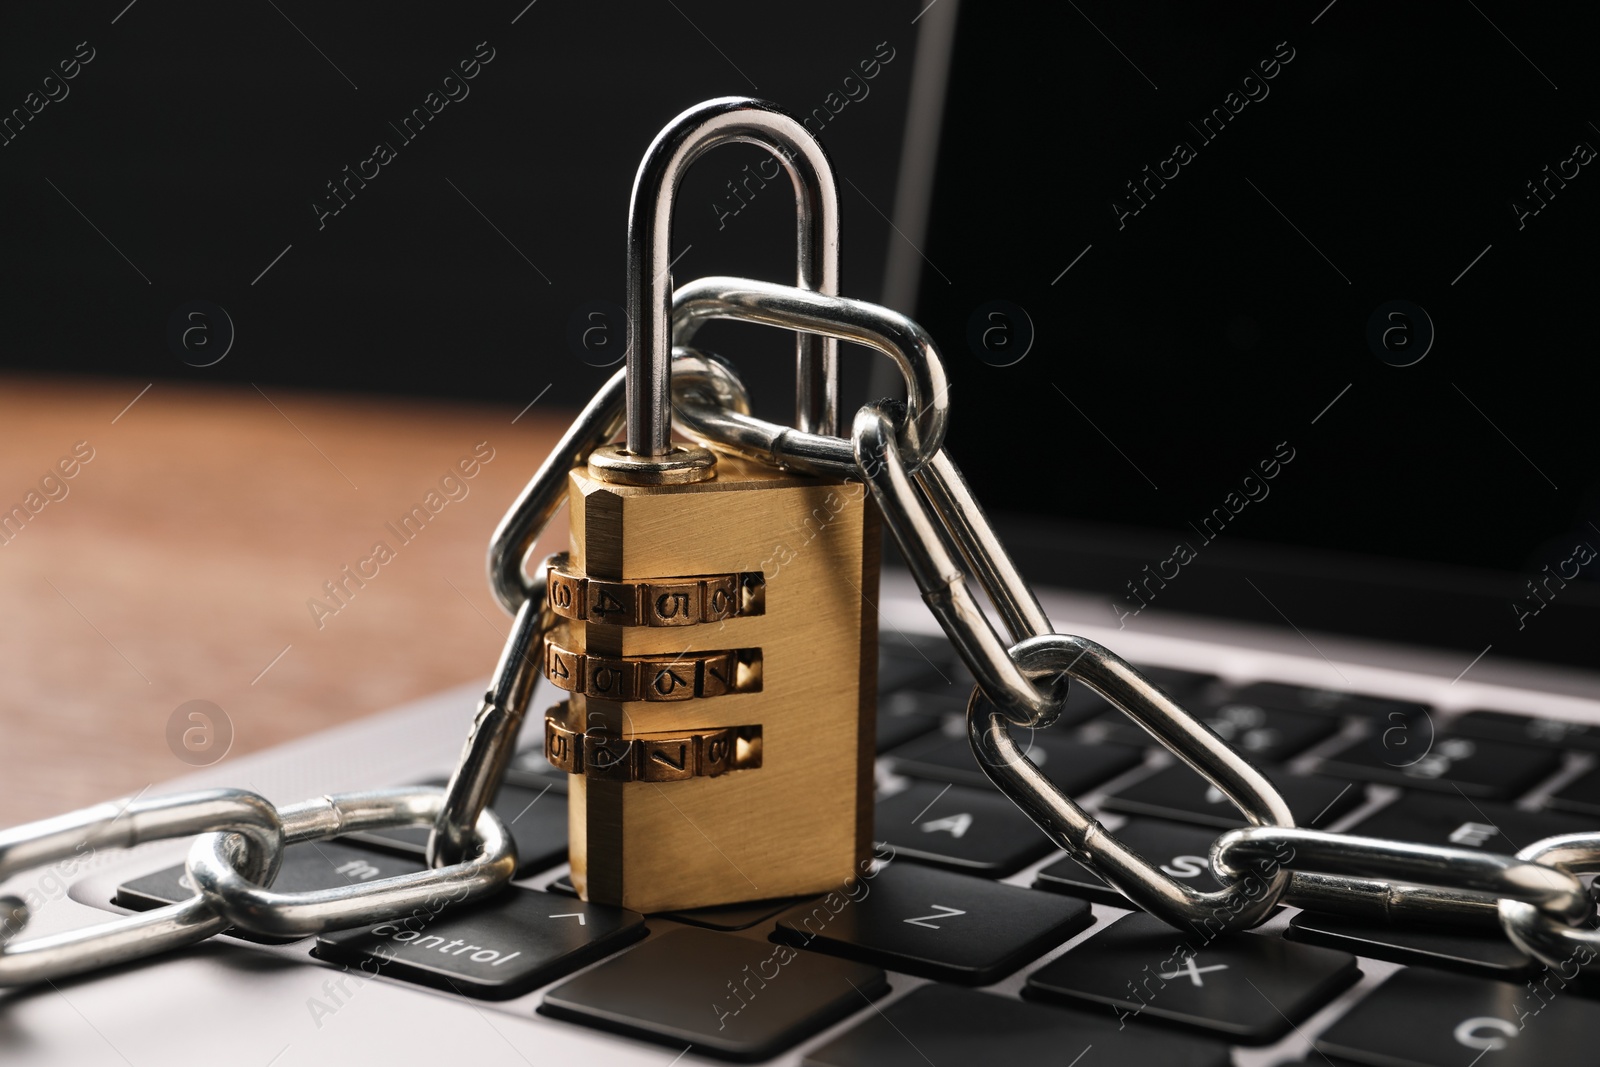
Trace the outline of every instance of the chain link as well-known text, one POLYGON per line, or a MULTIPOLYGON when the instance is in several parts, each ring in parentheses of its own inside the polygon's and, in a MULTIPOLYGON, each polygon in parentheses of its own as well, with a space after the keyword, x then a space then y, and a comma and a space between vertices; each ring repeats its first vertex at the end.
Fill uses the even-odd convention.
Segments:
MULTIPOLYGON (((1571 962, 1579 970, 1594 973, 1600 970, 1595 964, 1600 957, 1600 932, 1592 928, 1580 929, 1557 920, 1538 907, 1521 900, 1502 898, 1498 901, 1497 910, 1501 926, 1512 942, 1523 951, 1562 971, 1571 962)), ((1549 864, 1571 874, 1591 874, 1600 872, 1600 832, 1550 837, 1517 852, 1516 859, 1535 864, 1549 864)))
MULTIPOLYGON (((285 834, 279 814, 267 800, 245 790, 217 789, 149 799, 110 802, 0 833, 0 880, 47 865, 76 866, 104 848, 127 848, 146 842, 219 830, 238 843, 237 860, 248 877, 268 882, 277 874, 282 858, 285 834)), ((229 925, 199 892, 187 900, 84 928, 23 940, 15 939, 33 910, 15 897, 0 898, 0 916, 5 923, 0 942, 0 986, 31 984, 122 963, 203 941, 229 925)))
POLYGON ((1292 882, 1284 902, 1321 911, 1331 906, 1344 913, 1375 906, 1387 922, 1453 920, 1471 925, 1486 910, 1491 917, 1498 900, 1523 901, 1567 923, 1583 922, 1591 911, 1586 889, 1574 875, 1555 867, 1479 850, 1437 846, 1300 828, 1255 827, 1226 832, 1214 843, 1211 856, 1212 869, 1223 877, 1234 877, 1267 854, 1288 856, 1285 865, 1293 869, 1319 872, 1325 877, 1306 883, 1292 882))
MULTIPOLYGON (((289 893, 271 890, 239 869, 237 840, 222 832, 202 835, 191 848, 187 865, 189 878, 216 913, 235 925, 259 934, 281 937, 299 937, 391 919, 421 907, 436 913, 442 906, 481 898, 509 883, 518 863, 514 839, 493 810, 485 808, 476 820, 474 853, 453 865, 321 890, 289 893)), ((280 809, 285 845, 317 841, 355 832, 433 825, 444 803, 444 794, 436 788, 407 788, 328 795, 280 809)))

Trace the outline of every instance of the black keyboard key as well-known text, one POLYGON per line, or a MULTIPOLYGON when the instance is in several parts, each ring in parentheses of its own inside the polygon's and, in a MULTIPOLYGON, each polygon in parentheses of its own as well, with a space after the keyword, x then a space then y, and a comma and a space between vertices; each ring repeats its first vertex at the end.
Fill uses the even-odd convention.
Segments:
POLYGON ((903 792, 876 803, 875 839, 890 844, 896 855, 950 869, 1003 878, 1054 849, 1054 845, 1015 804, 996 791, 918 783, 903 792))
POLYGON ((1474 801, 1458 796, 1439 796, 1406 792, 1390 804, 1364 819, 1349 831, 1357 835, 1385 837, 1424 844, 1450 846, 1511 854, 1545 837, 1594 830, 1596 820, 1564 813, 1529 811, 1486 801, 1474 801))
POLYGON ((946 695, 952 699, 966 700, 975 685, 974 678, 954 648, 942 636, 938 638, 918 638, 911 644, 883 642, 880 652, 880 672, 886 660, 884 650, 888 649, 893 673, 887 680, 893 684, 892 690, 880 673, 879 692, 907 690, 946 695))
MULTIPOLYGON (((1120 714, 1110 702, 1082 682, 1069 679, 1065 701, 1052 728, 1059 730, 1064 727, 1076 725, 1109 714, 1120 714)), ((965 718, 966 706, 964 702, 960 709, 961 716, 965 718)))
POLYGON ((569 775, 550 764, 542 747, 520 752, 512 758, 505 773, 504 784, 529 789, 537 793, 549 786, 552 792, 566 794, 569 789, 569 775))
POLYGON ((1420 1065, 1424 1067, 1467 1067, 1480 1062, 1486 1067, 1536 1067, 1593 1062, 1595 1033, 1600 1033, 1600 1004, 1569 995, 1543 999, 1523 986, 1417 968, 1405 968, 1394 974, 1314 1040, 1315 1047, 1326 1055, 1366 1065, 1420 1065))
POLYGON ((908 688, 921 688, 931 684, 943 684, 950 674, 943 666, 949 662, 946 656, 927 657, 910 645, 890 644, 886 642, 879 647, 878 688, 880 694, 886 695, 908 688))
MULTIPOLYGON (((285 850, 283 864, 271 888, 283 892, 306 892, 362 883, 423 870, 421 859, 391 855, 334 841, 318 841, 290 845, 285 850)), ((113 901, 121 907, 143 911, 188 899, 195 892, 182 864, 131 880, 118 887, 113 901)), ((243 939, 271 944, 289 943, 300 938, 283 938, 232 929, 230 933, 243 939)))
POLYGON ((312 953, 320 959, 359 966, 363 971, 489 1000, 509 999, 558 979, 646 936, 643 916, 627 910, 590 904, 534 890, 512 887, 485 902, 461 908, 446 905, 436 916, 418 915, 361 928, 322 935, 312 953))
POLYGON ((965 719, 971 693, 971 687, 960 689, 951 687, 935 692, 907 689, 881 696, 879 702, 879 715, 886 709, 892 714, 919 714, 932 717, 941 722, 952 717, 965 719))
POLYGON ((876 719, 876 751, 882 753, 939 729, 942 723, 944 709, 940 707, 941 698, 903 691, 880 698, 876 719))
POLYGON ((780 916, 773 940, 825 953, 868 962, 897 971, 967 985, 992 983, 1086 928, 1094 921, 1087 902, 893 860, 872 877, 854 882, 849 896, 836 892, 780 916))
POLYGON ((1558 750, 1503 742, 1492 742, 1456 737, 1438 737, 1420 758, 1406 748, 1386 748, 1379 733, 1367 738, 1359 738, 1337 752, 1323 758, 1321 768, 1325 773, 1479 798, 1514 799, 1556 771, 1563 760, 1558 750))
POLYGON ((1215 675, 1175 668, 1144 665, 1135 665, 1137 670, 1171 698, 1179 703, 1184 704, 1198 697, 1216 681, 1215 675))
POLYGON ((1340 949, 1373 958, 1479 973, 1489 977, 1505 977, 1525 971, 1535 965, 1532 958, 1515 947, 1498 928, 1471 929, 1410 923, 1392 924, 1303 911, 1292 918, 1287 936, 1299 941, 1340 949))
POLYGON ((1220 736, 1256 763, 1280 763, 1331 735, 1339 729, 1337 722, 1324 715, 1270 708, 1245 702, 1230 701, 1198 709, 1199 716, 1220 736))
POLYGON ((1571 781, 1552 794, 1545 803, 1551 809, 1591 816, 1600 816, 1600 768, 1594 768, 1571 781))
POLYGON ((1180 932, 1150 914, 1129 914, 1031 975, 1025 988, 1028 996, 1110 1006, 1122 1021, 1144 1015, 1206 1030, 1241 1044, 1265 1044, 1281 1038, 1299 1021, 1312 1014, 1359 977, 1356 958, 1345 952, 1283 941, 1276 937, 1248 933, 1220 936, 1209 941, 1180 932))
POLYGON ((897 629, 880 629, 878 644, 880 664, 884 658, 894 657, 931 665, 948 677, 948 665, 960 663, 960 656, 943 632, 934 634, 906 633, 897 629))
MULTIPOLYGON (((1128 846, 1174 879, 1206 892, 1220 888, 1221 884, 1211 873, 1209 859, 1211 845, 1219 835, 1220 830, 1142 819, 1131 819, 1114 833, 1128 846)), ((1066 856, 1039 871, 1033 886, 1122 907, 1135 907, 1128 899, 1078 862, 1066 856)))
MULTIPOLYGON (((1057 721, 1057 725, 1076 725, 1114 715, 1121 716, 1121 712, 1105 698, 1082 682, 1069 679, 1066 700, 1057 721)), ((1144 741, 1135 741, 1136 745, 1144 741)))
MULTIPOLYGON (((1173 764, 1146 778, 1120 788, 1103 800, 1101 806, 1108 811, 1165 818, 1225 829, 1246 826, 1249 822, 1218 789, 1184 764, 1173 764)), ((1362 785, 1321 776, 1278 773, 1268 775, 1295 815, 1297 825, 1315 828, 1325 827, 1366 801, 1366 791, 1362 785)))
MULTIPOLYGON (((1256 763, 1281 762, 1335 733, 1339 728, 1337 720, 1324 715, 1270 708, 1248 703, 1226 702, 1221 704, 1197 705, 1190 709, 1224 739, 1256 763)), ((1114 709, 1095 718, 1087 727, 1086 734, 1101 740, 1125 744, 1154 746, 1160 743, 1129 717, 1114 709)))
MULTIPOLYGON (((1157 741, 1129 717, 1104 698, 1083 684, 1074 681, 1070 683, 1066 712, 1061 721, 1068 723, 1088 723, 1084 736, 1097 740, 1140 746, 1158 745, 1157 741)), ((1170 668, 1142 666, 1136 668, 1168 696, 1187 708, 1191 708, 1213 690, 1216 680, 1214 676, 1170 668)))
POLYGON ((1237 702, 1255 704, 1267 707, 1340 716, 1353 716, 1381 722, 1391 721, 1389 716, 1397 714, 1407 721, 1423 716, 1428 710, 1425 705, 1407 701, 1276 682, 1257 682, 1234 691, 1230 699, 1237 702))
POLYGON ((669 931, 548 991, 538 1010, 543 1014, 635 1036, 699 1054, 749 1063, 769 1058, 868 1004, 889 990, 885 975, 879 968, 822 957, 743 936, 686 928, 669 931))
MULTIPOLYGON (((942 686, 935 690, 906 690, 893 695, 889 700, 900 699, 915 703, 916 708, 924 712, 965 719, 973 688, 970 681, 962 687, 942 686)), ((1079 681, 1069 679, 1066 700, 1059 713, 1055 726, 1060 727, 1075 725, 1108 713, 1120 714, 1106 699, 1079 681)))
POLYGON ((1158 741, 1124 713, 1114 708, 1106 707, 1083 726, 1080 736, 1093 743, 1108 743, 1130 746, 1160 746, 1158 741))
POLYGON ((1066 699, 1057 721, 1058 726, 1079 724, 1109 713, 1120 714, 1110 702, 1080 681, 1069 679, 1066 699))
POLYGON ((806 1056, 804 1067, 992 1067, 997 1064, 1102 1067, 1113 1064, 1160 1067, 1227 1067, 1232 1062, 1226 1045, 1186 1034, 1137 1025, 1121 1029, 1107 1017, 1041 1006, 983 992, 929 984, 864 1019, 859 1025, 806 1056))
POLYGON ((1466 712, 1453 723, 1452 732, 1461 736, 1500 741, 1508 741, 1547 746, 1577 751, 1600 752, 1600 727, 1513 713, 1483 710, 1466 712))
MULTIPOLYGON (((1145 756, 1141 749, 1123 745, 1085 743, 1068 734, 1047 730, 1036 731, 1014 730, 1013 734, 1020 748, 1068 795, 1078 795, 1139 764, 1145 756)), ((912 742, 886 755, 892 770, 904 775, 978 788, 993 788, 977 761, 966 736, 946 737, 941 735, 912 742)))
MULTIPOLYGON (((493 806, 515 840, 518 854, 518 876, 535 873, 563 861, 567 855, 567 798, 552 787, 532 790, 506 785, 501 788, 493 806)), ((423 856, 430 831, 428 827, 404 827, 393 829, 363 831, 348 835, 346 839, 409 856, 423 856)), ((443 785, 431 781, 428 785, 443 785)))

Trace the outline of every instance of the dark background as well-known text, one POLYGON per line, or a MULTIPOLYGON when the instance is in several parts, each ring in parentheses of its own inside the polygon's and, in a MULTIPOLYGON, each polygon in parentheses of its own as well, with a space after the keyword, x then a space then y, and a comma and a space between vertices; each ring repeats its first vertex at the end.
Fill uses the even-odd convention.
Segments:
MULTIPOLYGON (((0 19, 0 113, 9 113, 85 40, 96 56, 0 153, 0 192, 5 204, 0 271, 7 311, 0 347, 4 366, 43 372, 243 382, 527 403, 549 386, 540 405, 577 408, 611 372, 568 340, 569 325, 595 302, 623 303, 626 212, 635 169, 652 136, 679 111, 711 96, 747 93, 776 101, 799 115, 824 107, 820 136, 841 173, 844 284, 853 295, 877 299, 894 184, 914 51, 912 3, 769 5, 702 1, 306 4, 301 0, 228 4, 113 0, 109 3, 13 6, 0 19), (237 338, 223 362, 195 370, 204 355, 168 343, 169 319, 194 299, 225 308, 237 338), (482 41, 495 57, 409 143, 395 129, 482 41), (319 220, 314 202, 337 206, 326 189, 385 141, 396 155, 338 214, 319 220), (858 67, 883 41, 895 57, 864 84, 858 67), (832 115, 823 102, 853 73, 856 99, 832 115)), ((732 145, 693 167, 680 195, 674 277, 729 273, 793 281, 793 194, 772 183, 736 215, 718 219, 727 184, 766 153, 732 145)), ((759 405, 785 415, 792 409, 792 340, 748 328, 730 336, 757 356, 740 360, 759 405)), ((852 359, 851 380, 864 383, 867 369, 852 359)))
MULTIPOLYGON (((1150 604, 1422 643, 1590 665, 1600 624, 1599 560, 1520 631, 1511 604, 1583 539, 1600 547, 1589 293, 1600 181, 1587 165, 1520 231, 1510 203, 1581 140, 1598 147, 1593 14, 1501 4, 984 4, 963 4, 929 232, 914 250, 890 226, 922 3, 763 5, 730 2, 311 5, 292 0, 234 5, 115 0, 7 10, 0 23, 0 115, 9 114, 86 40, 95 58, 0 151, 2 366, 26 372, 241 383, 578 407, 611 371, 573 339, 594 307, 622 303, 625 212, 637 160, 656 130, 681 109, 710 96, 749 92, 808 115, 886 42, 895 58, 819 131, 841 175, 845 293, 879 300, 889 254, 914 255, 924 282, 914 311, 938 339, 955 383, 951 446, 1034 578, 1104 592, 1109 608, 1183 539, 1199 552, 1150 604), (1397 299, 1425 309, 1438 335, 1421 363, 1391 367, 1366 339, 1374 309, 1397 299), (1285 440, 1297 457, 1208 545, 1192 529, 1285 440), (482 43, 495 56, 410 144, 392 129, 482 43), (1210 143, 1191 129, 1282 43, 1295 55, 1210 143), (1026 313, 1036 337, 1019 363, 972 341, 994 300, 1026 313), (397 157, 321 227, 312 205, 382 140, 397 157), (1120 227, 1113 203, 1184 140, 1197 156, 1120 227), (225 360, 198 368, 225 336, 220 307, 235 331, 225 360), (209 332, 177 340, 196 306, 209 332)), ((792 277, 791 197, 773 184, 737 215, 718 220, 726 183, 763 154, 736 145, 697 164, 680 194, 676 279, 726 273, 792 277)), ((706 345, 736 358, 763 414, 790 408, 790 342, 772 331, 713 324, 706 345)), ((867 356, 846 354, 846 410, 867 396, 867 356)))
POLYGON ((1033 572, 1118 597, 1186 540, 1199 557, 1149 600, 1151 608, 1188 608, 1480 651, 1593 665, 1600 626, 1599 558, 1519 631, 1512 600, 1535 606, 1524 585, 1584 541, 1600 548, 1600 471, 1596 438, 1592 243, 1600 210, 1600 166, 1591 162, 1521 228, 1509 204, 1583 142, 1600 148, 1592 11, 1494 3, 1452 5, 1312 1, 1292 4, 963 5, 918 314, 945 348, 956 386, 951 442, 1033 572), (1423 307, 1438 333, 1428 356, 1410 367, 1389 366, 1367 342, 1368 316, 1394 299, 1423 307), (991 367, 966 340, 975 310, 998 298, 1024 309, 1036 333, 1031 352, 1014 366, 991 367), (1286 440, 1297 457, 1208 545, 1193 528, 1286 440), (1193 128, 1283 42, 1295 55, 1208 143, 1193 128), (1114 199, 1138 208, 1124 186, 1171 155, 1178 140, 1192 144, 1196 156, 1119 226, 1114 199), (1039 526, 1043 516, 1076 519, 1070 528, 1039 526))

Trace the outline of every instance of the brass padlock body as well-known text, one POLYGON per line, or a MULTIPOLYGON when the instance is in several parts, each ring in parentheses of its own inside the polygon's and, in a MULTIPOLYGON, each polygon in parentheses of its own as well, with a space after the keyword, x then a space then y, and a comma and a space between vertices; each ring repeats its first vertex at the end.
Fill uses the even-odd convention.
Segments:
POLYGON ((759 767, 673 781, 614 781, 598 775, 572 775, 569 802, 571 880, 583 899, 649 913, 823 892, 856 875, 871 851, 880 519, 862 485, 804 476, 721 455, 714 479, 684 486, 638 486, 600 480, 583 467, 570 474, 571 569, 597 582, 641 582, 682 576, 761 573, 764 600, 761 613, 680 626, 611 624, 566 618, 552 636, 551 648, 579 649, 594 664, 644 657, 687 665, 686 678, 705 653, 739 650, 745 657, 742 687, 707 686, 716 696, 616 701, 572 691, 567 716, 573 730, 627 740, 641 736, 703 735, 730 728, 759 728, 759 767), (750 692, 751 652, 755 652, 760 688, 750 692))

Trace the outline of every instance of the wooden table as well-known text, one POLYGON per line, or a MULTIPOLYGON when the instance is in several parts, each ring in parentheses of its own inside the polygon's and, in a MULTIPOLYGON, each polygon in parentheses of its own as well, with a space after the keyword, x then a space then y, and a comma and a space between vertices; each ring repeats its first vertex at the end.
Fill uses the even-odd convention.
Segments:
MULTIPOLYGON (((345 396, 131 381, 0 379, 0 778, 0 827, 36 819, 142 789, 192 769, 169 747, 168 724, 178 706, 197 698, 219 705, 233 726, 232 755, 244 754, 489 674, 510 622, 487 588, 483 562, 490 532, 570 420, 564 412, 345 396), (329 582, 343 585, 339 601, 327 595, 329 582)), ((564 519, 541 545, 565 546, 564 519)), ((462 707, 463 739, 474 708, 462 707)))

